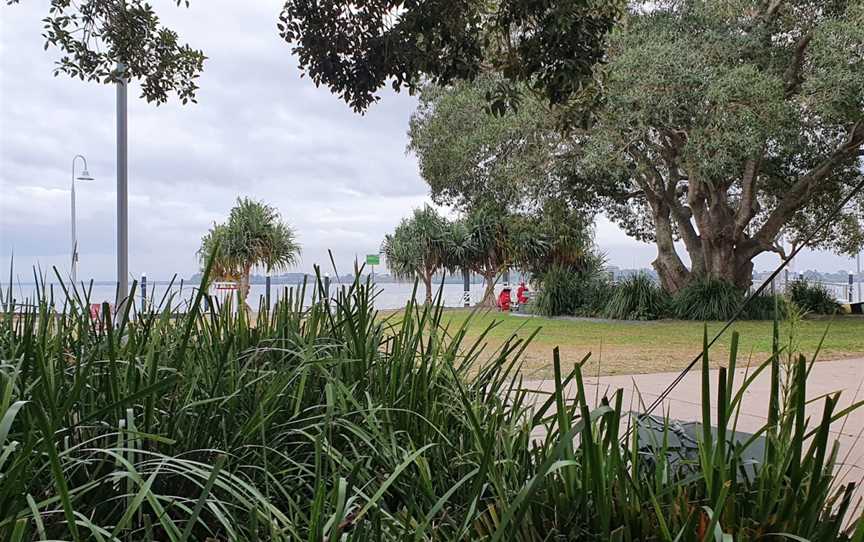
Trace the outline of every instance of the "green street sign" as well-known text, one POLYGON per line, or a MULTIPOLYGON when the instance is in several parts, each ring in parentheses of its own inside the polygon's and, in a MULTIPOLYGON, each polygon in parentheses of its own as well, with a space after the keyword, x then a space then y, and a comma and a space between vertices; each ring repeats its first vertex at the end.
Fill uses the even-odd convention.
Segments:
POLYGON ((369 254, 367 255, 366 256, 366 264, 369 265, 380 265, 380 255, 378 254, 369 254))

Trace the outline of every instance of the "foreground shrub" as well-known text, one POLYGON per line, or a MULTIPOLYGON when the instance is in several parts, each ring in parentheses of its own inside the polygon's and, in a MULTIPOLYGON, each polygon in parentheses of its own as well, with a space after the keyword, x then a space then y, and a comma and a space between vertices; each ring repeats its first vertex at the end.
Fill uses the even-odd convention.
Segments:
POLYGON ((750 300, 741 319, 752 320, 770 320, 775 319, 784 320, 789 316, 790 310, 789 304, 784 296, 763 292, 750 300))
POLYGON ((607 302, 611 286, 606 278, 602 268, 592 268, 580 270, 575 270, 566 266, 555 265, 538 278, 540 288, 533 303, 535 313, 545 316, 574 315, 589 316, 597 314, 607 302))
POLYGON ((669 309, 669 297, 647 274, 639 273, 623 280, 616 285, 602 314, 608 318, 627 320, 651 320, 660 318, 666 315, 669 309))
MULTIPOLYGON (((857 523, 850 517, 852 493, 832 479, 836 459, 830 440, 832 423, 843 423, 833 395, 823 398, 824 414, 814 425, 805 414, 807 362, 789 355, 790 384, 785 386, 779 353, 751 370, 753 374, 767 372, 772 380, 768 425, 759 430, 767 442, 758 470, 726 438, 751 378, 735 384, 736 335, 732 336, 729 373, 721 369, 716 390, 703 389, 704 429, 690 476, 667 467, 663 450, 651 452, 636 431, 629 435, 621 390, 593 403, 594 391, 585 391, 579 363, 553 356, 554 388, 551 394, 530 395, 522 381, 520 351, 524 341, 514 337, 499 352, 482 354, 484 330, 473 343, 466 340, 468 328, 443 328, 441 307, 409 305, 403 313, 383 318, 374 313, 374 288, 359 281, 341 291, 334 300, 318 299, 303 307, 303 293, 280 302, 250 322, 243 311, 235 315, 229 305, 203 313, 201 296, 191 301, 189 313, 177 313, 170 298, 160 311, 91 320, 81 291, 55 303, 47 297, 28 307, 9 302, 0 324, 0 540, 265 540, 269 541, 542 540, 651 540, 762 539, 782 532, 789 539, 850 540, 857 523), (711 420, 710 397, 716 397, 717 419, 711 420)), ((708 382, 706 351, 703 382, 708 382)))
POLYGON ((725 321, 731 318, 741 306, 745 298, 744 292, 728 281, 708 278, 693 281, 675 294, 672 304, 675 317, 680 319, 706 321, 716 320, 725 321))
POLYGON ((581 304, 581 289, 582 283, 578 274, 569 268, 561 266, 553 266, 550 270, 538 278, 539 290, 533 301, 533 312, 545 316, 572 315, 581 304))
MULTIPOLYGON (((681 290, 673 297, 672 304, 674 316, 678 319, 708 321, 726 321, 733 317, 747 298, 747 294, 729 282, 715 279, 702 279, 693 282, 681 290)), ((784 319, 789 311, 784 297, 764 292, 752 298, 739 318, 746 320, 770 320, 775 318, 784 319)))
POLYGON ((838 312, 840 305, 836 300, 833 295, 824 285, 817 283, 811 283, 803 279, 799 279, 794 281, 789 285, 787 293, 792 303, 793 303, 805 312, 830 315, 838 312))

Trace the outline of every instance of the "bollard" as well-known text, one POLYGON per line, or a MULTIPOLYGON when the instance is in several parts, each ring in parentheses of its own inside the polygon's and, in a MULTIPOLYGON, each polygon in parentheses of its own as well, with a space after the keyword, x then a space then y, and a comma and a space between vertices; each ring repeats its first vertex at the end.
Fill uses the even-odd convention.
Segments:
POLYGON ((462 269, 463 279, 463 287, 464 285, 463 294, 463 301, 464 307, 470 307, 470 273, 468 269, 462 269))
POLYGON ((271 304, 271 276, 267 273, 265 280, 265 306, 269 312, 271 304))
POLYGON ((147 298, 147 278, 146 273, 142 273, 141 278, 141 312, 142 314, 146 312, 147 298))

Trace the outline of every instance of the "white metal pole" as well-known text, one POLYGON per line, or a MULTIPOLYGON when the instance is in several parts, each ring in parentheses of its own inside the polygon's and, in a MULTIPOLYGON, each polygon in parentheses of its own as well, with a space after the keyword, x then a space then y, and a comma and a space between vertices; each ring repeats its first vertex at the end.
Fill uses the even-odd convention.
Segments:
POLYGON ((74 167, 75 163, 75 159, 73 157, 71 188, 71 249, 72 253, 71 260, 71 277, 73 285, 77 283, 77 245, 76 222, 76 204, 75 181, 74 167))
POLYGON ((77 223, 76 216, 76 194, 75 187, 76 183, 75 166, 79 157, 83 163, 84 167, 83 175, 89 175, 86 158, 80 154, 73 157, 71 168, 71 188, 70 192, 71 198, 71 245, 72 252, 71 271, 70 273, 73 285, 77 282, 78 258, 77 223))
POLYGON ((856 255, 856 262, 857 274, 856 278, 857 282, 857 301, 860 302, 864 301, 862 298, 862 290, 861 286, 862 282, 861 269, 861 251, 856 255))

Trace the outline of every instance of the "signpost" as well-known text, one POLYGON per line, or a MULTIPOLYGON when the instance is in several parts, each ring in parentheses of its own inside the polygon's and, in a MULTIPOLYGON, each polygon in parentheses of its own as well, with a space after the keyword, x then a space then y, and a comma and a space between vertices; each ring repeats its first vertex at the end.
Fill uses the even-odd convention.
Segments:
POLYGON ((375 280, 374 269, 375 271, 375 266, 380 264, 380 254, 366 254, 366 265, 369 265, 371 268, 371 273, 373 285, 375 280))

